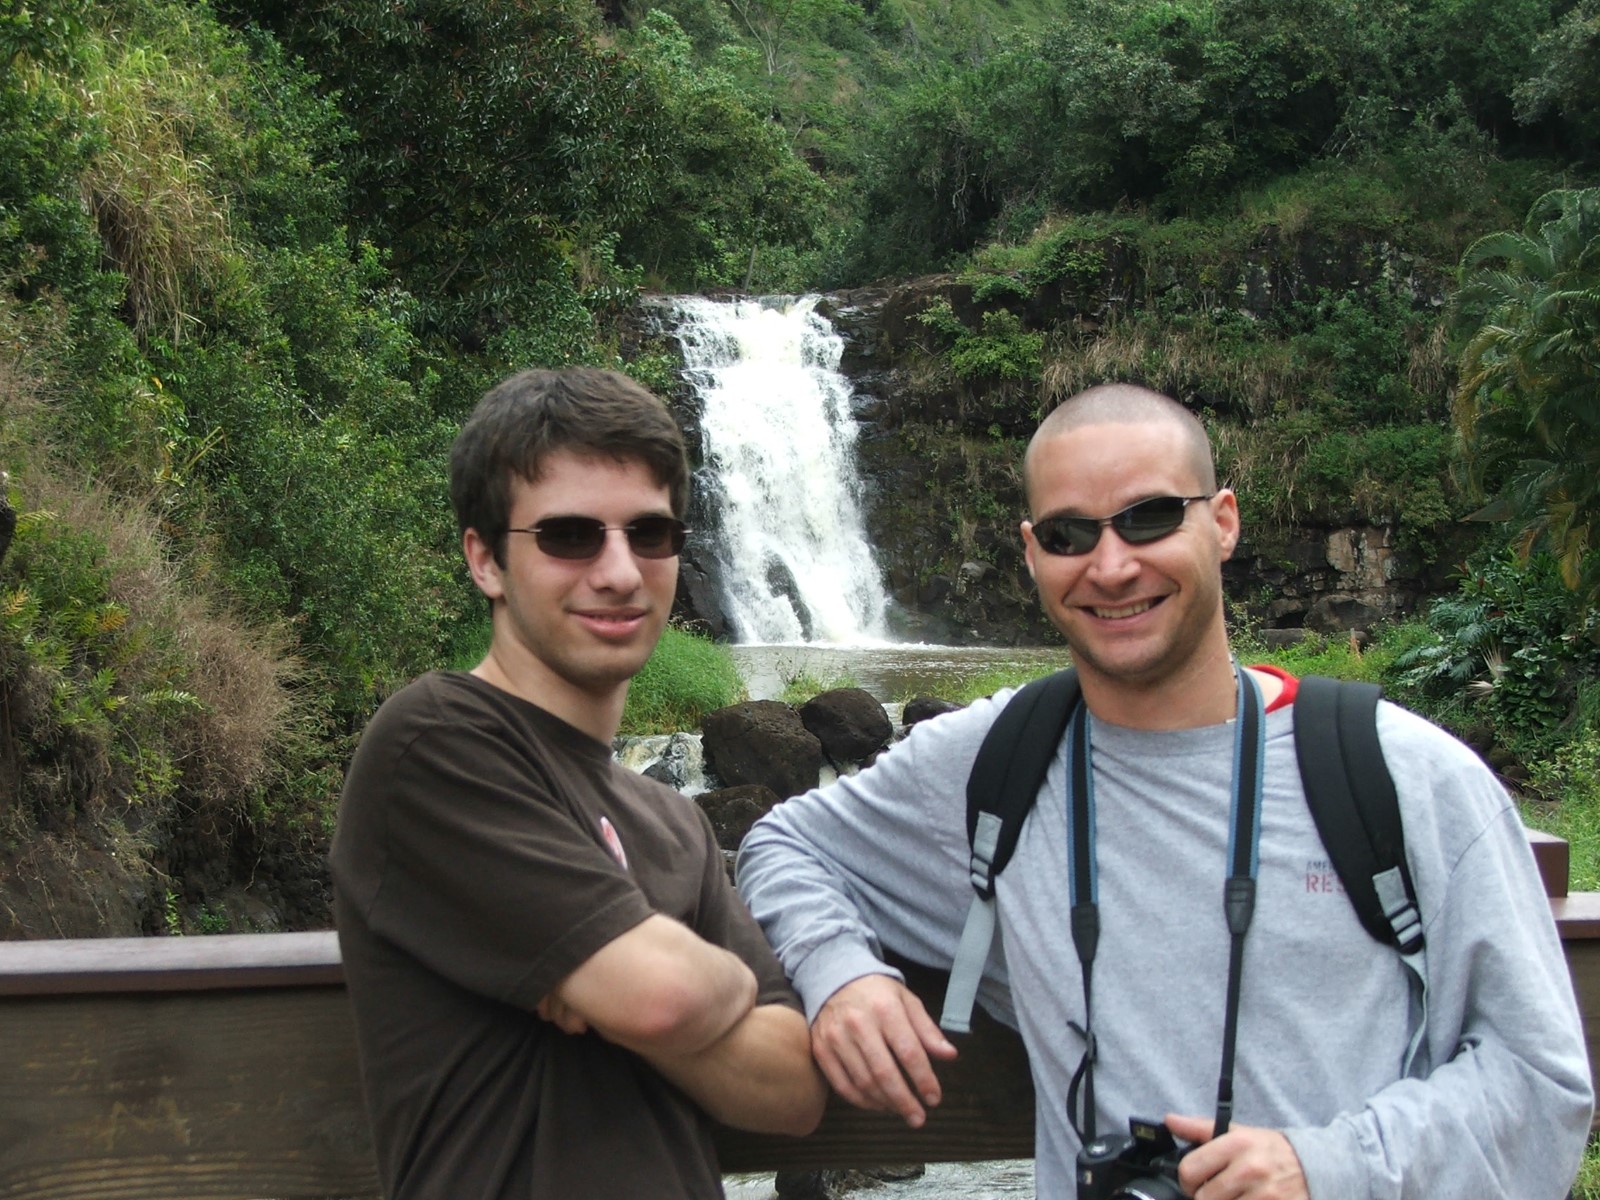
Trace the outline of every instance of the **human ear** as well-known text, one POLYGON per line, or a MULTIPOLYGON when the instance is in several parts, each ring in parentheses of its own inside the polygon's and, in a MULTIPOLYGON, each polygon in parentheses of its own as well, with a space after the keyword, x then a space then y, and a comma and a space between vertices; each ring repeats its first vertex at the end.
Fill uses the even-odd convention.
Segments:
POLYGON ((1242 529, 1236 494, 1231 489, 1222 488, 1214 495, 1211 503, 1213 518, 1218 530, 1218 542, 1223 561, 1230 559, 1240 539, 1242 529))
POLYGON ((504 594, 502 567, 496 560, 492 544, 473 528, 467 528, 462 537, 463 551, 472 579, 481 592, 492 601, 501 599, 504 594))

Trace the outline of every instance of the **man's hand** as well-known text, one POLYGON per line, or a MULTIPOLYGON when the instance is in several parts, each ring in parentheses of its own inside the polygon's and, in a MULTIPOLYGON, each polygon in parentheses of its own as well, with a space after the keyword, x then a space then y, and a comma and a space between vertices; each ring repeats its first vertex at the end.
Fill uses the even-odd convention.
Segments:
POLYGON ((1208 1118, 1168 1114, 1164 1122, 1177 1139, 1198 1144, 1179 1163, 1179 1181, 1186 1194, 1197 1200, 1309 1200, 1307 1186, 1298 1157, 1285 1136, 1277 1130, 1234 1125, 1223 1136, 1212 1140, 1214 1122, 1208 1118))
POLYGON ((943 1094, 929 1059, 952 1060, 958 1053, 926 1011, 920 1000, 899 982, 885 975, 868 975, 843 986, 823 1005, 811 1028, 812 1054, 835 1090, 850 1103, 869 1110, 896 1112, 913 1128, 920 1128, 926 1120, 925 1107, 937 1106, 943 1094))
POLYGON ((568 1035, 580 1035, 588 1031, 588 1022, 582 1015, 559 999, 554 992, 545 996, 537 1005, 535 1011, 540 1018, 555 1025, 568 1035))

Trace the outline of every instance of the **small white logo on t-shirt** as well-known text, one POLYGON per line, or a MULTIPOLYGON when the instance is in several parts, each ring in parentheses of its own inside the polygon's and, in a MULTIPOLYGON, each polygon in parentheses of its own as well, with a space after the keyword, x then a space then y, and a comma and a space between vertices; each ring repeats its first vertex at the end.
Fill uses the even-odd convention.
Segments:
POLYGON ((599 823, 603 841, 613 856, 624 869, 628 868, 627 857, 620 838, 614 827, 607 817, 601 815, 599 823))

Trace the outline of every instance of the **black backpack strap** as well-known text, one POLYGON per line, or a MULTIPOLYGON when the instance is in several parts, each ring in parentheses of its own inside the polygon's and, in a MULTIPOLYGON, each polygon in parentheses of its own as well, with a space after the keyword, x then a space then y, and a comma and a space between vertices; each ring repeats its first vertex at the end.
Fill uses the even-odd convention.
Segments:
POLYGON ((1023 823, 1034 802, 1057 750, 1079 692, 1076 672, 1070 668, 1029 683, 1011 698, 987 733, 974 762, 967 784, 967 823, 970 877, 975 893, 953 962, 940 1025, 951 1032, 968 1032, 976 992, 989 957, 995 927, 994 880, 1012 856, 1023 823))
POLYGON ((1030 682, 1011 698, 982 743, 967 783, 967 828, 969 844, 974 846, 973 885, 980 896, 987 898, 993 894, 993 881, 1011 858, 1025 817, 1031 809, 1059 745, 1079 693, 1076 671, 1070 668, 1030 682), (991 826, 993 846, 979 862, 977 847, 989 841, 991 826), (995 822, 983 821, 984 814, 991 814, 995 822))
POLYGON ((1301 679, 1294 703, 1296 748, 1306 796, 1322 841, 1364 927, 1376 939, 1410 956, 1423 948, 1423 932, 1405 852, 1403 827, 1393 782, 1385 764, 1376 729, 1376 709, 1381 690, 1375 685, 1310 676, 1301 679))
POLYGON ((1399 1069, 1403 1078, 1424 1078, 1431 1069, 1427 1044, 1429 989, 1423 930, 1404 847, 1403 824, 1394 787, 1377 735, 1376 710, 1379 693, 1377 686, 1311 676, 1300 680, 1294 706, 1297 755, 1307 800, 1325 847, 1364 927, 1375 939, 1398 950, 1412 980, 1409 1020, 1411 1036, 1399 1069))

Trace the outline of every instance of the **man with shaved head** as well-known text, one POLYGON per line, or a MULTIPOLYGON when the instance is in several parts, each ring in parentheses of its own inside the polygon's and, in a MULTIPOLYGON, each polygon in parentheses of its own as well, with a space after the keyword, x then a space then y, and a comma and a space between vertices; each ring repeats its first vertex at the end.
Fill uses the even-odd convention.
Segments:
POLYGON ((1051 410, 1040 423, 1024 457, 1024 478, 1032 505, 1033 467, 1040 460, 1042 447, 1056 438, 1088 425, 1101 424, 1125 425, 1135 423, 1169 421, 1182 434, 1187 465, 1209 493, 1216 490, 1216 476, 1209 439, 1199 419, 1177 401, 1151 389, 1129 384, 1105 384, 1086 389, 1051 410))
MULTIPOLYGON (((1057 753, 994 892, 999 932, 979 985, 978 1002, 1022 1033, 1037 1090, 1036 1171, 1040 1198, 1071 1197, 1084 1128, 1120 1132, 1132 1116, 1159 1118, 1187 1150, 1168 1184, 1199 1200, 1364 1200, 1386 1196, 1559 1200, 1574 1179, 1589 1127, 1592 1096, 1586 1049, 1561 948, 1515 806, 1473 752, 1435 726, 1387 702, 1378 707, 1378 734, 1396 786, 1426 946, 1427 988, 1419 988, 1397 952, 1367 935, 1331 864, 1305 799, 1294 743, 1296 679, 1275 668, 1239 666, 1227 642, 1220 571, 1241 537, 1237 497, 1217 482, 1205 428, 1179 402, 1143 387, 1112 383, 1069 398, 1041 423, 1024 460, 1029 517, 1019 528, 1043 609, 1071 647, 1087 715, 1077 752, 1089 759, 1089 862, 1097 895, 1098 947, 1083 966, 1070 933, 1068 746, 1057 753), (1237 978, 1230 972, 1231 933, 1220 900, 1230 865, 1234 799, 1253 786, 1235 775, 1242 705, 1261 715, 1255 907, 1237 978), (1230 1127, 1215 1130, 1229 993, 1237 986, 1237 1034, 1230 1127)), ((817 1062, 847 1100, 921 1124, 941 1094, 935 1065, 957 1053, 879 951, 949 969, 971 901, 965 787, 980 745, 1011 694, 1006 692, 918 726, 868 770, 784 803, 754 828, 740 853, 739 886, 805 1003, 817 1062)))

